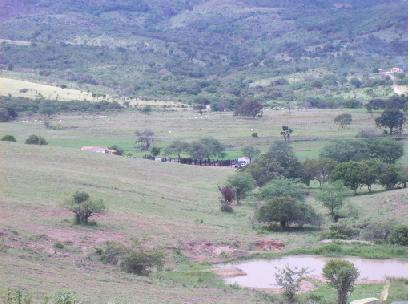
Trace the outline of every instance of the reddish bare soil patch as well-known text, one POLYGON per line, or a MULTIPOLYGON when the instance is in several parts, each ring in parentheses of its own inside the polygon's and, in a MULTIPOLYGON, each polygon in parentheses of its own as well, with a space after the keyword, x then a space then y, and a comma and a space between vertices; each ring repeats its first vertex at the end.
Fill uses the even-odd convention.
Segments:
POLYGON ((180 248, 186 256, 194 260, 200 261, 209 260, 212 262, 217 262, 226 259, 234 259, 242 256, 246 256, 256 252, 267 251, 280 251, 284 246, 284 244, 277 240, 265 239, 250 243, 245 243, 235 240, 230 243, 222 243, 220 242, 216 243, 209 241, 201 241, 203 242, 194 241, 183 243, 180 248))
POLYGON ((260 240, 253 243, 252 244, 252 250, 261 251, 279 251, 283 249, 285 245, 284 244, 283 242, 276 240, 270 240, 266 239, 264 240, 260 240))

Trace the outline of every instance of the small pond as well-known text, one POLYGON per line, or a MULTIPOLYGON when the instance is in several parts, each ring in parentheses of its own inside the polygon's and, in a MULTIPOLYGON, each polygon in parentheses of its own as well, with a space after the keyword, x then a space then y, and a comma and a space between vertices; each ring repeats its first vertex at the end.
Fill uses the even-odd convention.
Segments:
MULTIPOLYGON (((306 256, 297 255, 293 256, 288 256, 280 258, 265 260, 252 260, 236 263, 220 264, 216 266, 217 269, 236 270, 241 271, 243 275, 228 277, 224 278, 227 284, 236 284, 243 287, 260 288, 278 288, 274 275, 277 268, 281 269, 287 266, 292 268, 299 267, 297 268, 306 267, 309 269, 309 277, 317 279, 321 279, 321 272, 327 261, 332 258, 317 256, 306 256)), ((358 270, 360 274, 358 282, 371 282, 384 281, 387 277, 404 278, 408 278, 408 265, 406 261, 387 259, 363 259, 356 257, 342 257, 353 263, 358 270)))

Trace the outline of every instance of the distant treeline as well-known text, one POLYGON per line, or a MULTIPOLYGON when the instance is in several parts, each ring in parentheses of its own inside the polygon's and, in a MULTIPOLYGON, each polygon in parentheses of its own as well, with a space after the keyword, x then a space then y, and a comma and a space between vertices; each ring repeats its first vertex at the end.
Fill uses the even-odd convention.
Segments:
POLYGON ((119 103, 115 102, 99 101, 101 102, 71 101, 60 101, 44 100, 40 99, 34 100, 26 98, 12 97, 0 97, 0 122, 5 122, 13 120, 20 114, 24 113, 29 115, 38 114, 46 115, 50 116, 54 114, 68 112, 96 112, 118 110, 123 108, 119 103))

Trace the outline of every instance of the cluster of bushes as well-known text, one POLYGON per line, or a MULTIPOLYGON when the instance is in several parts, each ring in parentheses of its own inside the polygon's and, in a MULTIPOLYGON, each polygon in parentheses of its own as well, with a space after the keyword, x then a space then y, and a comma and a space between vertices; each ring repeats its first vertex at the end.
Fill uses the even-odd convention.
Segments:
POLYGON ((377 223, 355 224, 348 224, 347 222, 343 222, 336 224, 332 224, 327 231, 322 234, 322 238, 335 239, 360 239, 377 243, 388 244, 403 246, 408 246, 408 225, 397 224, 392 221, 391 223, 377 223))
MULTIPOLYGON (((48 145, 48 143, 43 137, 39 136, 32 134, 34 135, 30 135, 25 141, 25 144, 34 145, 48 145)), ((16 138, 12 135, 6 135, 1 138, 1 141, 14 142, 16 142, 16 138)))
POLYGON ((48 143, 43 137, 39 136, 32 134, 34 135, 31 135, 26 139, 25 144, 34 145, 48 145, 48 143))
POLYGON ((31 115, 32 114, 52 115, 57 113, 68 112, 96 112, 116 110, 124 108, 116 102, 111 102, 103 101, 90 103, 86 101, 56 101, 39 99, 35 100, 25 98, 9 97, 0 97, 0 122, 4 122, 11 121, 17 118, 18 115, 23 113, 31 115))
MULTIPOLYGON (((26 290, 20 289, 11 289, 9 288, 4 299, 0 296, 0 303, 11 304, 33 304, 33 297, 31 293, 26 290)), ((51 303, 54 304, 76 304, 80 303, 75 293, 70 291, 58 291, 52 297, 44 296, 42 303, 45 304, 51 303)))
POLYGON ((126 246, 120 243, 112 241, 108 241, 101 247, 96 247, 95 255, 104 263, 115 265, 118 265, 122 271, 139 275, 146 276, 152 272, 161 270, 164 265, 164 253, 158 249, 144 249, 138 241, 133 241, 132 246, 126 246))
POLYGON ((304 163, 304 181, 308 184, 311 179, 316 179, 321 182, 328 180, 336 181, 338 180, 342 181, 344 185, 356 192, 358 188, 366 185, 370 192, 373 184, 378 183, 388 189, 393 189, 398 186, 406 187, 407 181, 407 170, 394 164, 403 154, 403 145, 398 141, 386 138, 378 139, 349 140, 336 142, 325 147, 320 154, 319 160, 306 160, 304 163))

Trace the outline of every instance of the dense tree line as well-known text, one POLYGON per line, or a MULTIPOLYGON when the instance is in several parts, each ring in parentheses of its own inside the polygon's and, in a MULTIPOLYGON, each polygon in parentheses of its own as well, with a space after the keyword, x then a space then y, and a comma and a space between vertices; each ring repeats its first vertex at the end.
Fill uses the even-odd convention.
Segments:
POLYGON ((7 97, 0 97, 0 122, 5 122, 15 120, 19 114, 26 114, 30 115, 35 114, 39 114, 49 116, 59 113, 72 112, 96 112, 118 110, 122 109, 121 105, 115 102, 109 102, 103 101, 97 102, 75 101, 58 101, 37 99, 35 100, 25 98, 7 97))

